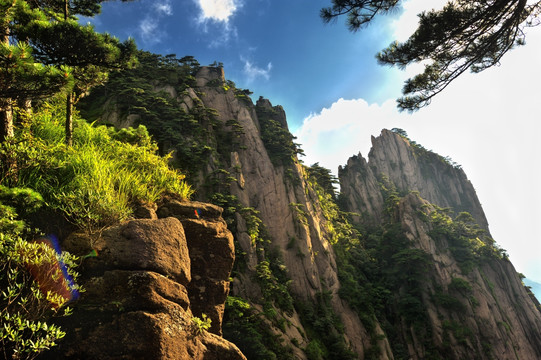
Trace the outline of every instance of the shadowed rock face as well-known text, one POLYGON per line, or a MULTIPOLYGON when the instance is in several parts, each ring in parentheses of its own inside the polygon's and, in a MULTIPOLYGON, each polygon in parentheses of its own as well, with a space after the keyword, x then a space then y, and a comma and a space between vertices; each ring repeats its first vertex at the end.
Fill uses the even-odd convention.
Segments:
MULTIPOLYGON (((529 296, 513 266, 508 260, 494 257, 481 261, 480 265, 464 272, 449 250, 450 244, 443 237, 436 237, 432 234, 433 226, 418 215, 421 211, 429 216, 434 210, 433 205, 414 194, 409 194, 401 200, 397 210, 403 232, 409 240, 412 248, 423 250, 430 258, 422 300, 428 316, 428 323, 431 329, 433 347, 446 349, 447 359, 469 359, 473 358, 486 359, 541 359, 541 313, 529 296), (460 289, 456 288, 457 278, 462 285, 466 283, 470 286, 460 289)), ((426 349, 413 341, 410 350, 411 359, 423 359, 426 349)), ((404 339, 416 331, 412 329, 402 328, 404 339)))
POLYGON ((210 205, 173 202, 170 207, 166 204, 158 211, 163 214, 168 209, 175 209, 176 215, 202 208, 203 219, 198 219, 198 229, 185 231, 181 221, 173 217, 158 219, 152 209, 146 212, 150 219, 136 219, 107 229, 97 236, 73 234, 63 243, 65 249, 79 255, 86 255, 94 248, 99 256, 84 259, 80 271, 82 275, 82 285, 86 290, 76 304, 74 314, 62 324, 68 334, 66 338, 54 352, 46 353, 43 358, 62 359, 246 359, 237 347, 220 337, 224 303, 229 290, 228 279, 234 259, 231 233, 227 230, 221 216, 221 209, 210 205), (204 312, 212 319, 211 332, 200 331, 192 320, 194 316, 201 317, 204 312), (202 249, 200 244, 205 244, 209 248, 202 249))
MULTIPOLYGON (((512 264, 503 256, 488 256, 478 261, 478 265, 466 271, 460 265, 460 261, 451 250, 454 245, 449 238, 434 233, 434 224, 427 220, 436 210, 435 206, 450 207, 457 213, 461 211, 469 212, 481 228, 488 232, 488 224, 474 190, 462 170, 445 162, 439 155, 414 148, 408 140, 388 130, 383 130, 380 137, 372 139, 373 147, 370 152, 368 162, 359 155, 349 159, 345 167, 339 169, 342 197, 347 210, 361 214, 354 219, 360 223, 375 225, 389 221, 389 216, 400 225, 400 231, 408 240, 409 249, 421 250, 428 257, 427 268, 418 298, 425 321, 424 331, 409 325, 397 314, 400 341, 407 346, 407 353, 410 359, 423 359, 434 353, 445 354, 445 359, 541 359, 541 314, 537 305, 528 294, 512 264), (392 214, 385 213, 386 204, 382 190, 382 183, 388 188, 394 185, 403 196, 392 214), (423 335, 429 338, 429 344, 420 340, 423 335)), ((406 283, 399 290, 405 292, 406 283)))

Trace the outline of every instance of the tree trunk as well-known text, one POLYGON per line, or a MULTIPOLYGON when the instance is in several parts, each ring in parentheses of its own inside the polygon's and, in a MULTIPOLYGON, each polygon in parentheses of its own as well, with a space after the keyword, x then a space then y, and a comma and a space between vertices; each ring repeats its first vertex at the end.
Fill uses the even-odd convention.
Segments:
MULTIPOLYGON (((8 139, 14 136, 13 122, 12 101, 10 98, 0 98, 0 142, 3 142, 8 139)), ((9 37, 10 33, 9 24, 9 16, 6 15, 4 22, 0 26, 0 42, 2 45, 9 46, 9 37)), ((15 4, 14 0, 8 8, 9 12, 15 4)))
POLYGON ((32 100, 30 99, 24 98, 26 99, 20 99, 17 101, 17 105, 19 109, 25 113, 25 114, 30 115, 32 114, 32 100))
POLYGON ((65 141, 66 145, 71 147, 72 146, 73 124, 73 94, 71 91, 66 97, 66 111, 65 134, 65 141))
POLYGON ((14 137, 13 114, 12 107, 12 103, 11 99, 7 98, 1 98, 0 101, 0 141, 2 142, 10 138, 14 137))
MULTIPOLYGON (((12 100, 8 98, 0 98, 0 144, 8 141, 14 137, 13 115, 12 106, 12 100)), ((17 167, 16 159, 14 157, 10 152, 6 151, 7 152, 0 152, 0 181, 7 179, 16 181, 17 177, 16 171, 17 167)))

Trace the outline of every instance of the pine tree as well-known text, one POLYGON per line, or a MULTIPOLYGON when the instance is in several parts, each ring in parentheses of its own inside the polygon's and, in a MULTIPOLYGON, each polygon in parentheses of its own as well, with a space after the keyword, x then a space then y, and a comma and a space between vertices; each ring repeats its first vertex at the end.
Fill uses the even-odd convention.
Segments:
MULTIPOLYGON (((37 98, 49 96, 59 91, 70 84, 72 79, 68 68, 62 68, 44 65, 37 62, 32 55, 32 50, 26 41, 9 40, 17 37, 13 32, 13 26, 21 21, 18 17, 20 13, 19 9, 20 1, 14 0, 0 0, 0 142, 14 136, 13 124, 12 105, 15 101, 28 98, 37 98)), ((35 16, 44 18, 44 14, 36 12, 35 16)))
POLYGON ((43 63, 56 66, 64 65, 73 68, 74 85, 66 95, 66 143, 71 146, 72 138, 72 114, 73 104, 91 88, 104 82, 107 78, 108 71, 132 66, 135 62, 136 45, 131 39, 123 43, 107 34, 97 34, 91 25, 82 25, 77 22, 76 15, 93 16, 99 12, 101 1, 83 0, 30 1, 29 9, 48 10, 50 27, 43 27, 40 21, 30 20, 19 29, 21 34, 31 39, 31 43, 36 58, 43 63))
MULTIPOLYGON (((428 61, 423 72, 406 81, 403 91, 404 96, 398 100, 398 107, 403 110, 414 111, 429 104, 432 98, 443 90, 455 79, 468 70, 476 73, 498 64, 501 58, 516 45, 523 45, 525 41, 524 28, 540 25, 541 1, 531 2, 527 0, 490 0, 486 1, 456 0, 447 3, 443 9, 426 11, 419 15, 419 26, 413 35, 403 43, 394 42, 377 56, 380 63, 404 68, 409 64, 428 61)), ((400 0, 332 0, 332 6, 321 10, 321 16, 326 23, 345 14, 350 30, 356 31, 369 24, 376 16, 390 11, 400 4, 400 0)))

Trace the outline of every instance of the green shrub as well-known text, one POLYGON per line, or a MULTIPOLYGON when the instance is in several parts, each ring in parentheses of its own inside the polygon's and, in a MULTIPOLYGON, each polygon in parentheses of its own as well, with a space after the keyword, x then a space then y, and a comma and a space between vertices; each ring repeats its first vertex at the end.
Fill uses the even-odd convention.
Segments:
POLYGON ((133 206, 140 203, 151 203, 168 194, 187 199, 193 192, 184 180, 184 175, 168 167, 168 157, 157 156, 157 146, 153 143, 144 127, 119 131, 103 126, 95 127, 77 118, 75 123, 73 147, 66 147, 63 143, 62 128, 63 120, 55 115, 59 104, 46 104, 36 113, 31 121, 18 131, 13 142, 3 143, 0 151, 17 160, 17 174, 8 178, 12 186, 32 188, 42 194, 50 208, 60 210, 77 226, 90 230, 125 220, 131 213, 133 206))
POLYGON ((453 277, 449 285, 449 290, 453 290, 465 295, 471 294, 473 290, 471 285, 468 281, 461 278, 459 278, 453 277))
POLYGON ((210 330, 211 324, 211 320, 206 314, 202 314, 202 318, 196 317, 192 317, 191 322, 192 320, 193 329, 196 335, 201 335, 204 331, 208 331, 209 328, 210 330))
POLYGON ((237 345, 239 348, 248 359, 267 360, 274 360, 278 359, 289 360, 295 359, 291 348, 283 345, 283 341, 279 335, 276 335, 275 330, 269 322, 265 320, 264 315, 258 311, 242 298, 229 296, 226 300, 223 324, 223 329, 224 337, 237 345))
MULTIPOLYGON (((69 275, 73 277, 77 275, 73 270, 76 258, 67 253, 63 253, 59 256, 54 249, 43 243, 28 241, 33 232, 21 221, 16 219, 17 215, 13 207, 5 205, 0 200, 0 349, 0 353, 6 359, 33 359, 40 353, 56 345, 56 341, 63 338, 66 334, 59 327, 47 321, 54 316, 68 315, 72 312, 68 307, 62 308, 70 299, 54 291, 54 287, 44 286, 47 282, 58 283, 66 280, 57 264, 60 260, 66 265, 69 275), (37 277, 33 279, 28 270, 32 268, 39 270, 48 269, 45 273, 40 273, 41 284, 37 282, 37 277)), ((4 199, 9 192, 19 198, 14 202, 19 202, 21 193, 32 194, 32 190, 12 189, 7 190, 4 186, 0 191, 4 199)), ((64 283, 67 289, 70 284, 64 283)))

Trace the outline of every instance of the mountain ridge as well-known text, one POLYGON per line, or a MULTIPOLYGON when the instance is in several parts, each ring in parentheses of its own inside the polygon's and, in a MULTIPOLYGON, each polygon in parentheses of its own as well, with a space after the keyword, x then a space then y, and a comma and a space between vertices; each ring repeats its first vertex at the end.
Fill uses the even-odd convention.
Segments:
MULTIPOLYGON (((142 113, 136 106, 120 111, 105 110, 103 119, 124 121, 122 113, 128 113, 135 122, 146 125, 157 140, 162 152, 173 151, 173 159, 182 168, 188 169, 199 200, 212 202, 224 208, 224 217, 234 236, 237 258, 233 274, 232 288, 224 316, 224 336, 237 344, 248 358, 323 359, 477 358, 489 359, 497 355, 504 359, 541 357, 541 319, 537 305, 533 303, 505 254, 491 239, 486 218, 471 184, 461 169, 409 140, 403 132, 384 130, 373 142, 368 161, 359 156, 350 158, 347 165, 339 170, 341 193, 338 200, 321 185, 333 181, 330 172, 301 164, 296 157, 302 152, 287 128, 284 110, 261 97, 254 105, 247 90, 237 89, 224 75, 223 68, 196 67, 187 71, 194 80, 180 88, 167 81, 153 82, 132 102, 159 97, 179 111, 169 119, 155 117, 151 101, 142 113), (503 309, 516 308, 516 315, 507 315, 503 309), (251 336, 240 336, 239 328, 251 336)), ((114 92, 109 89, 109 104, 115 104, 114 92)))

